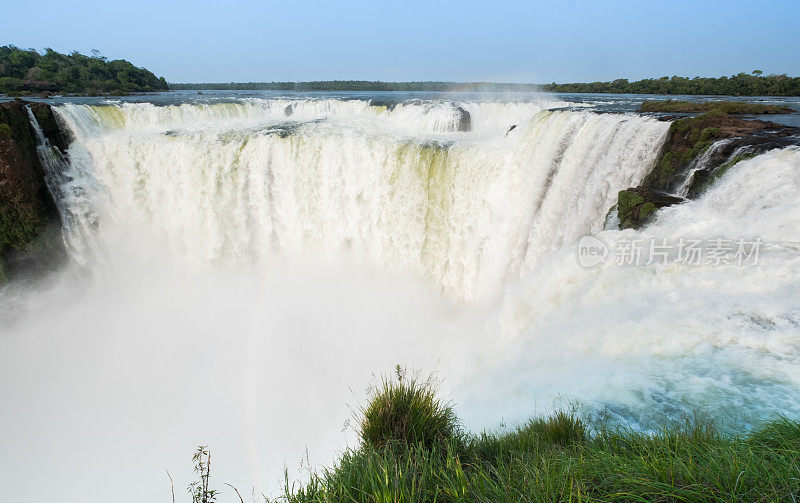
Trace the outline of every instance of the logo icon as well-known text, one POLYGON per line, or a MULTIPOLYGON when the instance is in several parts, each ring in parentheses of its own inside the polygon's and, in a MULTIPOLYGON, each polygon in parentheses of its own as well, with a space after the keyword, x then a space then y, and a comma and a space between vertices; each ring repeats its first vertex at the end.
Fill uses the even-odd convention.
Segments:
POLYGON ((593 267, 604 262, 608 256, 609 252, 608 246, 601 240, 593 236, 584 236, 579 240, 578 247, 578 261, 581 266, 587 268, 593 267))

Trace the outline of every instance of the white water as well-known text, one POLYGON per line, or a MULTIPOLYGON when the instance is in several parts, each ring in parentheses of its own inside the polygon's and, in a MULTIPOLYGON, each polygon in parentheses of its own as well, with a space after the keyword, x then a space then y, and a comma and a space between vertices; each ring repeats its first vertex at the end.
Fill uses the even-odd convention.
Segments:
POLYGON ((396 272, 428 279, 456 298, 473 299, 495 294, 504 280, 531 268, 541 254, 598 229, 618 190, 637 184, 652 161, 668 125, 654 120, 620 115, 543 111, 534 104, 465 106, 472 109, 476 132, 429 135, 440 128, 422 120, 420 130, 411 130, 417 117, 449 108, 444 104, 399 106, 391 112, 378 113, 363 103, 324 101, 301 107, 295 103, 292 119, 315 111, 327 120, 285 121, 261 110, 283 110, 284 102, 168 107, 129 104, 121 108, 68 105, 58 110, 78 139, 71 149, 77 192, 87 199, 70 202, 78 212, 99 220, 100 230, 87 232, 87 225, 77 226, 71 240, 79 263, 93 261, 82 250, 115 251, 104 258, 119 263, 121 248, 136 255, 166 252, 171 257, 188 264, 269 264, 277 257, 315 256, 330 260, 345 255, 396 272), (527 116, 527 121, 506 135, 509 120, 527 116), (501 124, 494 129, 480 131, 483 124, 501 124))
POLYGON ((682 197, 686 197, 688 193, 695 175, 697 171, 703 170, 709 167, 709 163, 713 155, 719 150, 732 141, 733 140, 729 138, 718 140, 711 145, 688 166, 686 175, 684 180, 676 190, 676 194, 682 197))
POLYGON ((656 224, 641 231, 600 231, 618 190, 636 184, 648 170, 669 125, 635 116, 543 110, 553 104, 458 103, 472 115, 473 132, 459 133, 446 126, 452 103, 408 104, 385 112, 362 102, 321 100, 293 104, 293 115, 285 117, 286 102, 276 100, 230 105, 63 107, 57 110, 77 139, 70 148, 71 166, 61 182, 61 202, 69 223, 66 233, 76 268, 31 291, 13 285, 2 292, 7 330, 0 337, 0 396, 13 412, 0 414, 0 475, 6 495, 18 501, 161 501, 169 498, 168 466, 180 496, 191 477, 189 457, 196 443, 214 447, 217 486, 228 480, 241 488, 274 489, 285 461, 293 478, 307 446, 312 464, 329 463, 352 436, 340 430, 375 372, 388 372, 396 362, 439 374, 470 429, 517 422, 575 400, 585 411, 647 427, 701 408, 739 428, 779 413, 800 415, 800 305, 800 151, 788 150, 762 155, 735 166, 700 200, 660 211, 656 224), (625 237, 760 237, 769 243, 758 266, 618 266, 611 262, 586 270, 577 264, 575 242, 583 234, 597 234, 608 244, 625 237))

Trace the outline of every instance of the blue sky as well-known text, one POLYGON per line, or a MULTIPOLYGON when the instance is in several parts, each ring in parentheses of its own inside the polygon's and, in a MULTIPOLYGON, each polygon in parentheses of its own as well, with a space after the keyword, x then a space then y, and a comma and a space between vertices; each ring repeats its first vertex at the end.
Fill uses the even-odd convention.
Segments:
POLYGON ((532 82, 606 80, 622 77, 633 79, 666 75, 717 76, 762 69, 765 73, 800 75, 800 0, 750 1, 585 1, 422 1, 386 2, 354 0, 330 1, 233 1, 226 4, 205 0, 115 2, 111 0, 44 1, 28 4, 16 1, 2 8, 0 19, 0 43, 40 49, 48 46, 60 51, 99 49, 108 58, 127 59, 173 82, 365 79, 372 80, 431 80, 532 82))

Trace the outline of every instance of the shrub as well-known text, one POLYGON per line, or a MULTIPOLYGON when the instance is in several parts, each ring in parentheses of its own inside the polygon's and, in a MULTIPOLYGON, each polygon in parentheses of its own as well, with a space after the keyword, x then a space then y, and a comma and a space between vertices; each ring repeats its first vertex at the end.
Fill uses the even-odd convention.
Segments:
POLYGON ((460 429, 457 418, 451 405, 437 397, 435 386, 431 378, 421 382, 415 377, 408 379, 398 365, 395 380, 384 377, 374 392, 367 407, 362 410, 363 414, 360 424, 362 441, 367 446, 381 448, 388 445, 397 444, 411 446, 422 445, 426 450, 456 439, 460 436, 460 429))
POLYGON ((717 127, 709 127, 701 130, 699 141, 707 141, 715 138, 720 136, 720 129, 717 127))

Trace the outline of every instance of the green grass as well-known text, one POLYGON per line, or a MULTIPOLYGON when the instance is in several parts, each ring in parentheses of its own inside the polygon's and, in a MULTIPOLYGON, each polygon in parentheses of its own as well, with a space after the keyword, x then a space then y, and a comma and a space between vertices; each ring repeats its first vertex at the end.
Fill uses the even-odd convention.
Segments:
MULTIPOLYGON (((726 434, 709 422, 697 419, 653 433, 643 433, 616 426, 590 425, 568 411, 537 419, 509 432, 473 435, 435 436, 438 440, 432 443, 384 442, 379 446, 365 440, 359 448, 346 451, 335 466, 312 475, 306 483, 292 483, 287 479, 283 500, 294 503, 317 502, 527 502, 596 501, 711 502, 791 502, 800 500, 800 423, 786 419, 774 421, 751 433, 739 435, 726 434)), ((389 400, 386 387, 380 387, 372 400, 389 400)))
POLYGON ((400 443, 408 445, 420 444, 427 449, 432 449, 436 444, 457 439, 460 435, 458 421, 450 405, 437 398, 434 386, 430 379, 421 383, 417 377, 406 377, 405 372, 398 366, 396 370, 396 382, 387 378, 383 378, 367 407, 363 408, 360 423, 362 440, 366 446, 380 448, 392 443, 400 443))
POLYGON ((707 112, 713 110, 718 110, 723 111, 728 114, 746 114, 750 115, 767 114, 783 114, 792 113, 795 111, 787 106, 769 105, 755 103, 724 101, 706 101, 698 102, 692 101, 672 100, 654 101, 644 101, 641 106, 640 111, 647 112, 686 113, 707 112))

